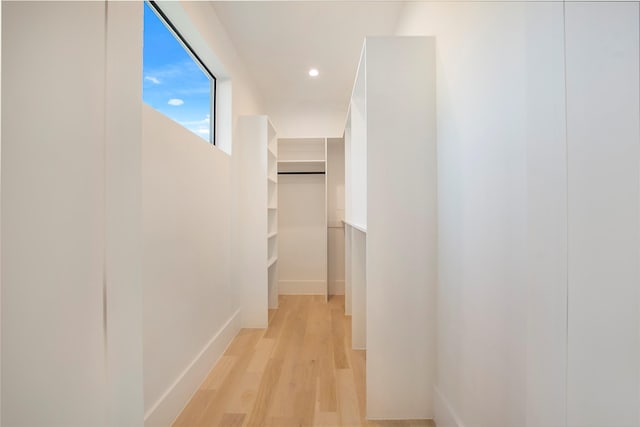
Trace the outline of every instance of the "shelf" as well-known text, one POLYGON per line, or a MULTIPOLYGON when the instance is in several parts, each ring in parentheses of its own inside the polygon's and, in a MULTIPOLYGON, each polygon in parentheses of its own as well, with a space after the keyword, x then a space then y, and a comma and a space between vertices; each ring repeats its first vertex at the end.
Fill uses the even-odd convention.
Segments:
POLYGON ((277 236, 278 233, 275 231, 270 233, 269 233, 267 237, 269 238, 267 239, 270 239, 276 236, 277 236))
POLYGON ((347 225, 361 232, 366 234, 367 232, 367 227, 363 225, 350 222, 343 220, 342 222, 347 225))
POLYGON ((268 209, 271 210, 277 210, 277 206, 275 207, 274 207, 269 206, 268 209))
POLYGON ((273 256, 268 262, 268 268, 269 268, 275 264, 277 260, 277 256, 273 256))
POLYGON ((325 172, 325 167, 326 163, 325 160, 278 160, 278 172, 325 172))
POLYGON ((269 175, 268 180, 271 182, 275 184, 277 184, 277 180, 276 180, 270 176, 269 175))
POLYGON ((278 163, 280 164, 284 163, 299 164, 306 164, 313 163, 324 164, 326 160, 320 159, 316 160, 279 160, 278 163))
POLYGON ((326 162, 325 160, 278 160, 278 165, 300 165, 309 166, 313 165, 320 166, 324 167, 324 166, 326 162))

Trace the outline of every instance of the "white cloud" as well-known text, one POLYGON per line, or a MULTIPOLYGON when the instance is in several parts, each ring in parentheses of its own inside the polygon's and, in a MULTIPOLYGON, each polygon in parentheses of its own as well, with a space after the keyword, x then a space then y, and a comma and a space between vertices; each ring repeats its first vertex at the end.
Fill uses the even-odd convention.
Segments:
POLYGON ((210 127, 210 116, 208 113, 203 119, 199 120, 183 121, 179 123, 192 132, 198 135, 207 140, 209 140, 210 132, 211 132, 210 127))
POLYGON ((184 101, 181 99, 175 98, 173 98, 168 101, 168 105, 176 106, 180 106, 184 104, 184 101))
POLYGON ((187 121, 180 122, 183 126, 188 127, 196 125, 208 125, 210 122, 210 116, 208 113, 205 118, 201 120, 187 121))
POLYGON ((161 82, 157 77, 151 76, 145 76, 145 78, 144 79, 149 81, 155 84, 160 84, 161 82))

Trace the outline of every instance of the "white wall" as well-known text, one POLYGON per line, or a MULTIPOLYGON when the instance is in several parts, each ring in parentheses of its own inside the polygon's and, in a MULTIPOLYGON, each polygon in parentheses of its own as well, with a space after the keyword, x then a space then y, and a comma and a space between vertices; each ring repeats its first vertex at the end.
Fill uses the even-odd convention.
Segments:
POLYGON ((398 28, 399 35, 436 35, 437 43, 439 225, 438 364, 436 395, 436 420, 439 426, 508 427, 638 425, 640 346, 638 302, 638 177, 640 173, 638 143, 638 3, 549 3, 412 3, 407 6, 398 28))
MULTIPOLYGON (((144 373, 145 425, 169 425, 178 414, 240 327, 238 290, 235 284, 233 255, 239 248, 234 245, 237 173, 243 173, 237 159, 210 145, 146 105, 143 110, 143 212, 144 250, 143 268, 144 286, 144 373)), ((232 122, 235 126, 239 115, 260 113, 260 103, 230 41, 219 22, 211 5, 203 2, 183 2, 164 5, 170 18, 175 15, 187 38, 191 38, 194 44, 205 46, 209 56, 215 55, 214 73, 219 65, 223 74, 232 80, 232 122)), ((234 128, 234 144, 237 135, 234 128)))
POLYGON ((108 7, 102 2, 71 3, 27 2, 2 2, 4 71, 2 101, 5 106, 2 119, 2 341, 2 424, 7 425, 140 425, 142 421, 142 377, 140 251, 140 115, 141 33, 130 23, 141 19, 141 3, 117 4, 108 7))
MULTIPOLYGON (((479 427, 526 426, 527 356, 527 320, 525 259, 527 175, 526 101, 527 81, 527 53, 538 41, 526 36, 527 27, 539 22, 527 22, 528 5, 513 3, 481 3, 435 4, 417 3, 408 8, 399 28, 400 34, 423 34, 437 36, 438 179, 439 227, 438 275, 438 356, 435 421, 444 426, 459 425, 479 427)), ((555 110, 550 110, 538 120, 554 119, 555 110)), ((547 338, 564 332, 561 324, 547 338)), ((544 62, 555 66, 553 55, 544 62)), ((554 382, 562 383, 562 375, 554 382)))
MULTIPOLYGON (((173 398, 174 393, 184 399, 189 398, 218 355, 212 348, 223 350, 239 328, 238 306, 232 303, 234 292, 231 283, 230 250, 231 162, 228 156, 166 117, 145 105, 143 112, 143 213, 144 343, 145 403, 148 425, 166 424, 172 420, 154 413, 165 412, 164 407, 179 398, 173 398), (193 362, 196 370, 203 364, 205 371, 192 378, 189 371, 193 362), (192 382, 191 387, 184 385, 185 393, 180 393, 182 382, 192 382)), ((175 404, 166 415, 175 417, 186 400, 175 404)))
POLYGON ((343 295, 345 291, 345 231, 343 222, 345 205, 345 155, 343 139, 327 139, 327 215, 328 233, 327 237, 328 251, 328 283, 330 295, 343 295))

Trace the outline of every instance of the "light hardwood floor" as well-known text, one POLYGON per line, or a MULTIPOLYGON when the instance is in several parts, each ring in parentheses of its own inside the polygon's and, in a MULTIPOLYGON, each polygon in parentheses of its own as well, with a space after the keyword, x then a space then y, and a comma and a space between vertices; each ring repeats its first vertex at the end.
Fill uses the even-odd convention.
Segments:
POLYGON ((301 426, 388 426, 419 427, 436 426, 430 421, 425 420, 388 422, 384 421, 369 422, 365 420, 365 352, 351 350, 351 318, 344 316, 344 297, 331 297, 327 304, 322 296, 280 296, 280 308, 269 312, 269 329, 243 329, 233 341, 175 422, 174 427, 227 426, 271 426, 278 427, 301 426))

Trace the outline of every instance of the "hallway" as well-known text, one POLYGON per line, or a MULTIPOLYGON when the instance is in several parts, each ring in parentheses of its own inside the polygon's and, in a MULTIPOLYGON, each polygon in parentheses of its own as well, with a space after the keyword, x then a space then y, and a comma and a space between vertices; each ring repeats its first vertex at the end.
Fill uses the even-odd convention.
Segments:
POLYGON ((365 352, 351 350, 351 318, 344 316, 344 296, 334 296, 325 304, 322 296, 298 296, 280 295, 280 309, 270 311, 269 329, 243 329, 233 341, 175 422, 173 427, 202 426, 375 426, 433 426, 429 421, 367 422, 364 417, 365 399, 365 352))

